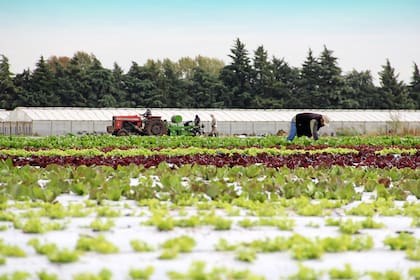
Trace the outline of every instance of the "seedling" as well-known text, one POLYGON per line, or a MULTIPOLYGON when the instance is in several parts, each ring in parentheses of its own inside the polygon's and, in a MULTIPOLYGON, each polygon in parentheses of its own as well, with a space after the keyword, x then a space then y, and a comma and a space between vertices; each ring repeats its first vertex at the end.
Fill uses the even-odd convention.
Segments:
POLYGON ((408 249, 407 248, 406 255, 409 260, 417 261, 420 261, 420 246, 415 247, 417 248, 410 249, 412 248, 408 249))
POLYGON ((164 249, 161 254, 160 254, 158 258, 164 260, 174 259, 178 256, 178 252, 177 248, 167 248, 169 249, 164 249))
POLYGON ((248 218, 244 218, 246 219, 243 219, 239 221, 238 222, 239 225, 244 228, 250 228, 255 226, 259 223, 256 221, 254 221, 248 218))
POLYGON ((293 230, 293 229, 295 225, 295 221, 292 219, 279 219, 276 225, 280 230, 290 231, 293 230))
POLYGON ((192 238, 188 236, 181 236, 179 237, 167 240, 162 244, 161 243, 161 247, 165 249, 169 249, 173 248, 182 253, 191 252, 194 247, 195 247, 196 243, 196 241, 192 238))
POLYGON ((38 272, 37 275, 38 276, 40 280, 57 280, 59 279, 57 274, 52 273, 48 273, 44 271, 40 271, 42 272, 38 272))
POLYGON ((215 230, 228 230, 230 229, 232 224, 232 220, 228 219, 225 219, 221 217, 216 217, 213 221, 213 225, 215 230))
POLYGON ((366 229, 366 228, 373 229, 377 229, 385 227, 385 224, 379 222, 375 222, 372 218, 373 217, 367 217, 366 219, 361 222, 362 227, 366 229))
POLYGON ((16 245, 5 244, 1 238, 0 240, 0 255, 11 257, 24 257, 26 256, 26 252, 18 246, 16 245))
POLYGON ((315 280, 320 279, 321 273, 314 270, 314 269, 305 266, 300 263, 298 264, 299 268, 297 273, 290 276, 288 279, 293 280, 315 280))
POLYGON ((190 216, 189 218, 174 220, 174 222, 175 226, 180 227, 195 227, 200 225, 201 223, 200 218, 197 216, 190 216))
POLYGON ((9 274, 2 274, 0 275, 0 279, 5 279, 5 280, 9 279, 16 280, 24 280, 29 278, 30 276, 31 275, 27 272, 21 271, 16 271, 12 273, 8 275, 9 274))
POLYGON ((94 238, 95 237, 85 236, 81 236, 77 242, 76 247, 76 249, 84 251, 93 251, 104 254, 117 253, 119 250, 115 245, 108 241, 107 241, 103 235, 99 235, 98 237, 94 238))
POLYGON ((55 243, 51 243, 41 244, 40 243, 38 239, 30 239, 27 244, 34 247, 36 253, 43 255, 47 255, 50 254, 58 249, 58 247, 55 243))
POLYGON ((371 280, 396 280, 403 279, 401 272, 390 270, 383 272, 378 272, 376 271, 372 272, 368 272, 365 274, 369 275, 371 280))
POLYGON ((358 279, 359 274, 353 270, 350 264, 345 264, 344 266, 344 270, 336 269, 334 268, 329 270, 328 275, 329 273, 330 278, 335 279, 358 279))
POLYGON ((154 247, 151 246, 144 241, 140 240, 131 240, 130 244, 135 251, 138 252, 150 252, 155 250, 154 247))
POLYGON ((57 263, 69 263, 78 261, 79 255, 78 251, 73 251, 69 249, 65 248, 63 249, 58 249, 51 252, 47 254, 47 256, 50 262, 57 263))
POLYGON ((129 274, 132 279, 140 279, 145 280, 149 279, 154 272, 154 268, 153 266, 149 266, 144 269, 130 269, 129 274))
POLYGON ((116 224, 110 219, 108 219, 105 221, 99 218, 94 220, 93 220, 90 225, 90 228, 94 231, 108 231, 116 224))
POLYGON ((415 279, 420 279, 420 267, 416 267, 414 268, 410 268, 408 273, 410 277, 414 278, 415 279))
POLYGON ((110 270, 106 269, 102 269, 98 274, 99 275, 96 275, 92 273, 87 272, 85 273, 79 273, 75 275, 74 274, 73 280, 83 280, 87 279, 96 280, 111 280, 112 278, 112 273, 110 270))
POLYGON ((359 231, 362 227, 362 223, 360 222, 356 222, 350 219, 349 219, 345 221, 341 221, 339 227, 340 232, 344 233, 345 234, 352 234, 359 233, 359 231))
POLYGON ((227 240, 223 238, 221 238, 215 246, 216 251, 232 251, 236 250, 237 246, 238 245, 235 245, 229 244, 227 240))
POLYGON ((396 237, 388 237, 384 239, 384 244, 390 246, 391 250, 403 250, 412 249, 416 248, 416 243, 418 242, 415 237, 409 234, 402 232, 396 237))
POLYGON ((257 257, 256 252, 253 248, 243 247, 239 247, 241 248, 238 248, 235 255, 235 259, 245 262, 251 262, 255 261, 257 257))
POLYGON ((302 236, 295 234, 289 240, 289 245, 291 252, 293 258, 298 260, 317 259, 321 258, 324 252, 322 246, 319 242, 315 242, 308 239, 302 236))

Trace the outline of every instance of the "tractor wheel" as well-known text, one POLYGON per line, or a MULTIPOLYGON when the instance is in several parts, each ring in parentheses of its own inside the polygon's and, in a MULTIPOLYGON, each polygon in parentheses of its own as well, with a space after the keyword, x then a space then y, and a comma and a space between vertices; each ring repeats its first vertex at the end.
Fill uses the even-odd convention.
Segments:
POLYGON ((145 126, 144 131, 146 135, 152 135, 159 136, 166 135, 167 133, 167 128, 166 123, 159 119, 149 119, 145 124, 145 126))
POLYGON ((117 136, 128 136, 129 134, 129 132, 125 129, 121 129, 117 132, 117 136))

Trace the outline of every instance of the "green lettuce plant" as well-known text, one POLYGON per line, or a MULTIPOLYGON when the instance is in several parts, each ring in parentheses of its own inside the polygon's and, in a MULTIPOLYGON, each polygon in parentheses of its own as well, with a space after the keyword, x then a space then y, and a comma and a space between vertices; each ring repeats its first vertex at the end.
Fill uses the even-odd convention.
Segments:
POLYGON ((87 279, 92 280, 111 280, 112 278, 112 273, 110 270, 106 269, 102 269, 98 274, 92 274, 94 273, 86 272, 78 273, 73 276, 73 280, 83 280, 87 279))
POLYGON ((144 241, 140 240, 131 240, 130 243, 131 247, 137 252, 150 252, 155 250, 156 249, 152 246, 148 244, 144 241))
POLYGON ((256 260, 257 256, 256 252, 253 248, 247 247, 240 247, 236 250, 235 255, 235 259, 240 261, 247 262, 253 262, 256 260))
POLYGON ((147 266, 146 268, 142 269, 130 269, 129 274, 129 275, 131 278, 132 279, 140 279, 145 280, 150 279, 151 276, 154 272, 154 267, 152 266, 147 266))
POLYGON ((69 263, 78 261, 79 256, 79 252, 78 251, 74 251, 67 248, 63 248, 65 249, 57 249, 52 251, 47 254, 48 260, 53 263, 69 263))
POLYGON ((333 268, 328 271, 328 273, 331 279, 358 279, 360 275, 352 269, 351 265, 346 263, 344 266, 344 269, 340 270, 340 269, 333 268))
POLYGON ((36 273, 39 279, 40 280, 58 280, 58 275, 54 273, 49 273, 43 270, 44 271, 40 271, 36 273))
POLYGON ((116 246, 107 240, 106 239, 103 235, 100 235, 96 237, 94 237, 83 235, 77 240, 76 247, 77 250, 86 251, 94 251, 103 254, 107 254, 116 253, 120 250, 116 246))

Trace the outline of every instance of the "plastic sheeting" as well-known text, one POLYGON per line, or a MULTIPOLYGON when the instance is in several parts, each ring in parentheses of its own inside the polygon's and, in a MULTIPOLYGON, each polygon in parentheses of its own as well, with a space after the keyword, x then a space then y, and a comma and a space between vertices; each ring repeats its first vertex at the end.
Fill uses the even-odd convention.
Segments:
MULTIPOLYGON (((180 115, 184 121, 192 121, 197 113, 205 127, 205 132, 210 132, 211 113, 215 116, 218 122, 218 130, 220 134, 229 135, 241 134, 254 135, 271 135, 288 131, 291 118, 297 113, 306 112, 314 112, 330 116, 330 127, 323 129, 324 134, 346 133, 365 134, 373 133, 384 134, 391 132, 412 131, 420 133, 420 111, 408 110, 317 110, 313 109, 303 110, 266 110, 232 109, 193 109, 171 108, 151 108, 152 114, 162 116, 162 119, 170 121, 173 115, 180 115)), ((19 107, 3 115, 5 119, 1 119, 2 113, 0 109, 0 129, 7 127, 7 131, 3 129, 0 133, 4 134, 45 135, 81 134, 94 133, 98 134, 106 133, 106 126, 111 124, 113 115, 140 115, 145 112, 147 108, 105 108, 101 109, 87 108, 52 107, 46 108, 31 108, 19 107)))

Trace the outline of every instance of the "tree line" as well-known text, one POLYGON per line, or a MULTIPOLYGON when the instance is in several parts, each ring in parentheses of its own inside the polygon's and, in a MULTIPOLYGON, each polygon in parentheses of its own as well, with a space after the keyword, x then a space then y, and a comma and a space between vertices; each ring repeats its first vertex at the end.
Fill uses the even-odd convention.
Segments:
POLYGON ((282 58, 270 57, 262 45, 250 54, 241 39, 235 39, 229 54, 230 62, 226 66, 222 60, 200 56, 193 58, 184 57, 175 62, 168 59, 160 60, 148 60, 143 66, 133 61, 127 73, 115 62, 112 70, 105 68, 93 54, 78 52, 72 57, 59 57, 55 56, 45 59, 41 56, 33 70, 28 69, 18 74, 11 73, 8 57, 1 55, 0 60, 0 108, 11 109, 20 106, 37 106, 90 107, 94 108, 111 107, 190 108, 230 108, 285 109, 313 108, 320 109, 420 109, 420 74, 417 64, 413 62, 413 73, 409 85, 399 80, 388 58, 379 73, 380 86, 375 85, 370 71, 352 71, 348 73, 343 73, 332 51, 325 46, 319 56, 314 55, 310 48, 302 67, 293 67, 282 58))

